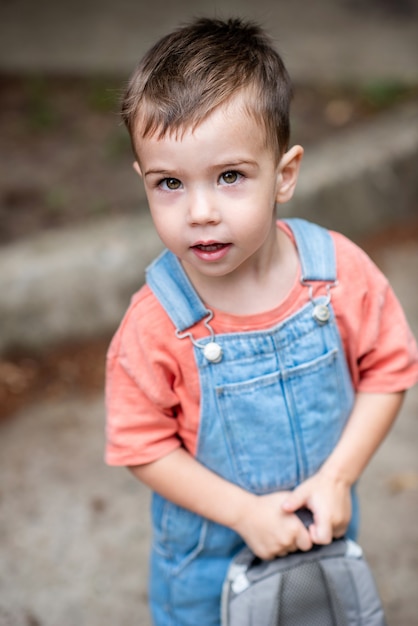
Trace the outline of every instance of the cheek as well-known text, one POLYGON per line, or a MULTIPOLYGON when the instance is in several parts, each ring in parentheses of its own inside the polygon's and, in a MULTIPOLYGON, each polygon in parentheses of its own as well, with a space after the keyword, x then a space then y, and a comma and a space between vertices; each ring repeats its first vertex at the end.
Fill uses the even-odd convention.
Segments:
POLYGON ((173 230, 172 220, 171 220, 169 215, 161 211, 154 211, 151 207, 151 215, 155 228, 160 232, 164 232, 168 234, 173 230))
POLYGON ((180 224, 179 218, 178 220, 173 212, 168 210, 166 211, 160 209, 154 210, 150 206, 150 211, 154 226, 154 227, 163 243, 171 249, 177 240, 178 242, 182 234, 179 232, 180 224))
POLYGON ((156 190, 151 190, 146 193, 151 215, 154 221, 162 224, 166 221, 169 221, 174 213, 175 206, 172 198, 168 197, 168 195, 156 190))
POLYGON ((268 235, 271 229, 275 227, 275 216, 274 205, 268 204, 263 207, 259 204, 253 204, 250 210, 242 210, 235 221, 234 228, 234 234, 242 241, 247 241, 253 245, 258 245, 263 242, 268 235))

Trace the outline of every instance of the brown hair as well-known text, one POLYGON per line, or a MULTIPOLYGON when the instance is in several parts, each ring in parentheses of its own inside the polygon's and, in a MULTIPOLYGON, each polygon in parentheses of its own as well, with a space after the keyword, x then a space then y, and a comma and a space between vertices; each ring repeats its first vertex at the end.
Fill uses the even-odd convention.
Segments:
POLYGON ((200 18, 190 24, 179 28, 161 39, 146 54, 132 76, 122 102, 122 117, 129 131, 133 144, 139 116, 141 120, 143 138, 157 132, 161 138, 168 132, 175 132, 196 126, 211 114, 216 107, 225 103, 240 91, 247 92, 246 107, 251 114, 264 125, 267 144, 271 146, 279 158, 288 147, 290 130, 289 119, 289 108, 292 92, 290 79, 282 60, 264 31, 256 24, 238 19, 223 20, 200 18))

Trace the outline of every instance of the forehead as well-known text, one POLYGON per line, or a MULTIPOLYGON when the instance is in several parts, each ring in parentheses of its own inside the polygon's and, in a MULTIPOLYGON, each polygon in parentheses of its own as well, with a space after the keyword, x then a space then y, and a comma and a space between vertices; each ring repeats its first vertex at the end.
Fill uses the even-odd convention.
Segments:
POLYGON ((233 163, 242 160, 257 160, 268 151, 272 153, 265 140, 265 132, 258 121, 242 106, 237 106, 237 103, 228 103, 228 105, 218 107, 207 117, 194 127, 186 127, 179 129, 171 129, 163 135, 156 133, 143 137, 139 126, 135 143, 137 156, 140 162, 154 165, 177 161, 181 163, 182 159, 198 164, 233 163))
POLYGON ((221 127, 224 121, 228 119, 231 124, 237 119, 243 124, 249 122, 266 136, 266 122, 257 110, 257 96, 249 89, 244 89, 236 93, 226 101, 216 106, 208 112, 197 110, 187 118, 182 118, 171 124, 167 121, 156 124, 155 108, 159 106, 154 103, 143 103, 137 111, 134 129, 134 138, 135 142, 149 136, 153 136, 162 139, 167 136, 180 139, 189 133, 194 133, 202 126, 211 125, 214 130, 221 127))
POLYGON ((194 163, 196 168, 214 167, 221 164, 230 165, 246 162, 273 161, 276 165, 279 160, 274 143, 267 140, 266 128, 261 120, 254 115, 243 100, 237 98, 216 108, 212 113, 195 125, 184 125, 180 128, 170 128, 163 134, 157 131, 144 137, 141 125, 138 125, 134 138, 135 154, 142 170, 170 170, 185 163, 194 163))

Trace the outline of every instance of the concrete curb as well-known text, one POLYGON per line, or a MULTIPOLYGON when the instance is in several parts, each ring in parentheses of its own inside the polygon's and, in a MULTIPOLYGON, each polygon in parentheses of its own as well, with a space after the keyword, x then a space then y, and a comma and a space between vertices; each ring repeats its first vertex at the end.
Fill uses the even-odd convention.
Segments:
POLYGON ((155 232, 150 218, 144 211, 143 215, 133 218, 125 217, 102 221, 77 229, 46 233, 27 241, 23 241, 0 250, 0 292, 8 295, 0 300, 0 353, 12 348, 24 346, 38 348, 70 339, 97 336, 115 328, 133 292, 141 286, 145 268, 162 246, 155 232))
POLYGON ((319 222, 325 226, 342 232, 355 240, 391 223, 418 214, 418 102, 384 114, 369 123, 324 142, 305 154, 296 194, 290 205, 292 214, 319 222))
MULTIPOLYGON (((17 346, 37 348, 67 340, 109 333, 116 328, 133 292, 142 285, 145 266, 162 248, 145 207, 141 207, 140 215, 100 221, 79 229, 46 233, 26 241, 0 248, 0 293, 4 296, 0 301, 0 353, 17 346)), ((418 104, 384 115, 365 126, 323 143, 306 154, 296 197, 289 206, 290 214, 305 217, 342 232, 355 239, 416 213, 418 209, 418 104)))

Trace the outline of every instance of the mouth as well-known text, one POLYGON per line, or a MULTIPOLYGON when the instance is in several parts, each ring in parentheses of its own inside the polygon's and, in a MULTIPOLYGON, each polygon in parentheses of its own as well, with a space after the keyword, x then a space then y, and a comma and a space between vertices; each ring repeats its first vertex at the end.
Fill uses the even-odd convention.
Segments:
POLYGON ((223 248, 229 244, 217 243, 213 242, 215 243, 206 243, 208 244, 200 243, 196 244, 191 248, 200 250, 204 252, 215 252, 223 248))
POLYGON ((227 253, 231 246, 231 243, 209 242, 206 243, 200 242, 190 247, 195 254, 199 258, 205 261, 214 261, 219 260, 224 257, 227 253))

